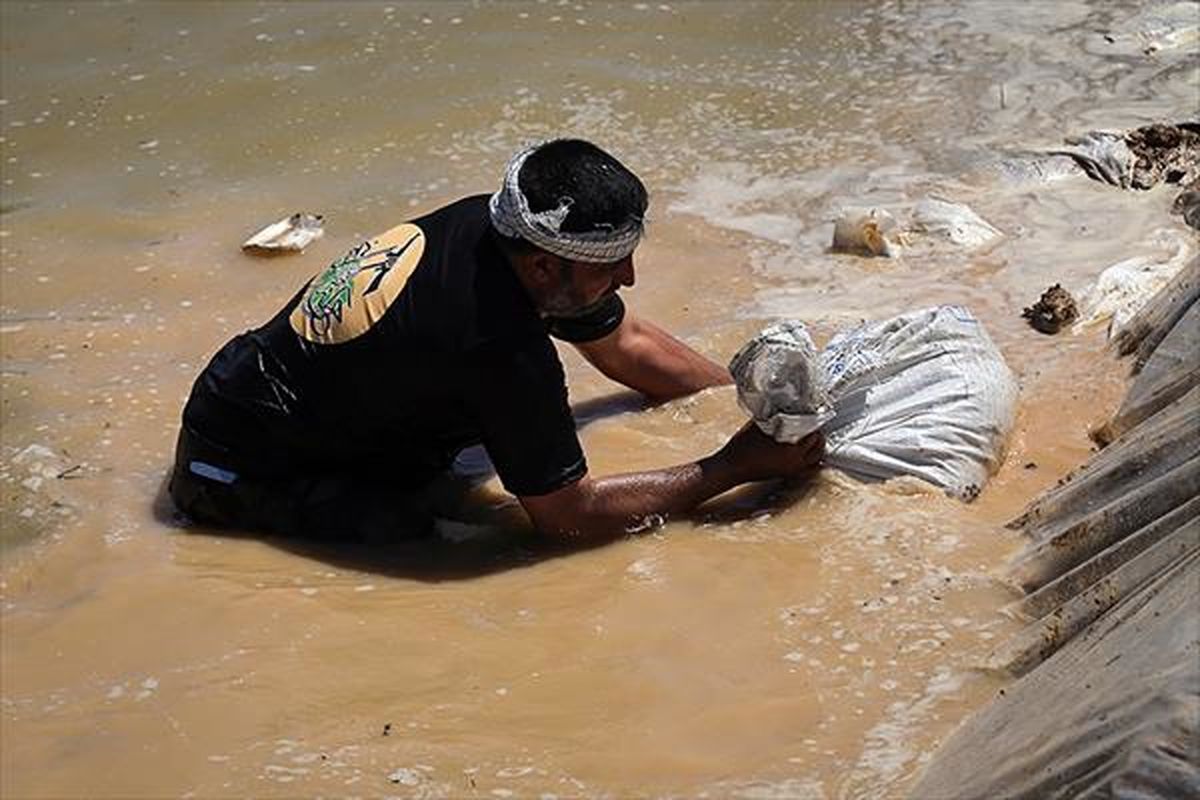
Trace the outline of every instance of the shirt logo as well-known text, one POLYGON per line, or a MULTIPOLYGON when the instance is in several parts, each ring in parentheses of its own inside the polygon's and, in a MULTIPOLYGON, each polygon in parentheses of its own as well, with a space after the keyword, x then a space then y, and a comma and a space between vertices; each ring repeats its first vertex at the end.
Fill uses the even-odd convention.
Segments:
POLYGON ((289 321, 294 331, 308 341, 320 344, 334 344, 351 340, 363 334, 385 314, 417 265, 423 252, 425 240, 423 232, 414 225, 405 223, 358 245, 336 260, 313 279, 300 302, 290 315, 289 321))

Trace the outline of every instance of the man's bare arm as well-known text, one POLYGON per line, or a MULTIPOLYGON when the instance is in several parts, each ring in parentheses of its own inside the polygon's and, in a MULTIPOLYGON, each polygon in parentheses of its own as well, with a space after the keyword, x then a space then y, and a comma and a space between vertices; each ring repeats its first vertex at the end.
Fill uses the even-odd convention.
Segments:
POLYGON ((689 511, 703 502, 743 483, 802 474, 818 464, 823 454, 824 439, 817 433, 794 445, 777 444, 749 423, 716 453, 692 463, 656 470, 594 479, 587 477, 547 495, 519 497, 520 501, 539 531, 555 536, 590 541, 609 539, 646 527, 646 521, 689 511))
POLYGON ((664 401, 687 395, 708 387, 731 383, 732 379, 728 371, 648 321, 627 313, 620 326, 613 332, 598 340, 575 345, 588 361, 608 377, 657 401, 664 401))

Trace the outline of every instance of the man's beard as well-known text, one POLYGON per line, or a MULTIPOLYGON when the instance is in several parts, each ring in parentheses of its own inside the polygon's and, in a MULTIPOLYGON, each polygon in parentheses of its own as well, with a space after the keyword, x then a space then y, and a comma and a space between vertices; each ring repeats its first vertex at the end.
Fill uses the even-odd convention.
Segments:
POLYGON ((562 319, 569 319, 583 317, 601 307, 615 292, 615 288, 610 291, 606 292, 593 302, 587 303, 578 290, 567 271, 570 267, 563 265, 558 287, 544 298, 541 309, 542 315, 562 319))
POLYGON ((544 301, 542 312, 546 316, 561 319, 569 319, 585 317, 605 304, 610 298, 614 292, 607 292, 595 301, 591 303, 585 303, 575 295, 570 286, 559 289, 544 301))

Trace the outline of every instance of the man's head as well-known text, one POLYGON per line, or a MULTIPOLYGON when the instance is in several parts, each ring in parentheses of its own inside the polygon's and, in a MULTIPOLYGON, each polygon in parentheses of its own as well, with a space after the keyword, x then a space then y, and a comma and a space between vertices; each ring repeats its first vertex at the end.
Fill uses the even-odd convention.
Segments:
POLYGON ((632 254, 643 232, 647 198, 645 187, 638 178, 611 155, 583 140, 561 139, 529 147, 517 153, 509 163, 502 188, 491 198, 491 218, 508 254, 542 312, 562 317, 586 311, 623 285, 633 284, 632 254))

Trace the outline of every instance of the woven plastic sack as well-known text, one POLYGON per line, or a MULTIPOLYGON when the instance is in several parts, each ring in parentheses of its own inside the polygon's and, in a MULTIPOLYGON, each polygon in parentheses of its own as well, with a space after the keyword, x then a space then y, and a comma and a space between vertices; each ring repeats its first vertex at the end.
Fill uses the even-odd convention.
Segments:
POLYGON ((965 307, 943 306, 911 312, 837 334, 816 357, 816 366, 796 367, 792 372, 748 369, 757 362, 786 360, 775 353, 816 352, 804 328, 793 323, 769 327, 734 357, 730 367, 738 384, 739 401, 768 435, 783 427, 777 415, 820 414, 819 401, 803 408, 760 402, 762 398, 787 397, 787 385, 808 386, 815 378, 823 391, 797 390, 797 397, 826 398, 834 413, 820 425, 826 437, 826 463, 860 478, 882 480, 905 475, 915 476, 967 501, 974 498, 1001 461, 1015 413, 1017 389, 1013 375, 981 325, 965 307), (742 356, 749 350, 758 354, 753 360, 742 356))
POLYGON ((765 329, 738 352, 731 361, 730 370, 737 382, 739 403, 755 420, 760 429, 777 441, 794 444, 834 417, 825 389, 816 348, 802 322, 784 322, 765 329))

